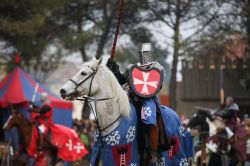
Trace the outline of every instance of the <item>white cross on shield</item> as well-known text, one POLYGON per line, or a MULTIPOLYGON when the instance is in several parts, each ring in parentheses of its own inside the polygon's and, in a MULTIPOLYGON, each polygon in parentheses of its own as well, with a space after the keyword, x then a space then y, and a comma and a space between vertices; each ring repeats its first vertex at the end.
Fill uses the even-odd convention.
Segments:
POLYGON ((141 97, 145 98, 149 98, 154 96, 158 93, 161 88, 163 80, 163 71, 155 67, 150 68, 146 69, 139 67, 141 66, 133 65, 129 70, 129 83, 132 90, 135 94, 141 97))

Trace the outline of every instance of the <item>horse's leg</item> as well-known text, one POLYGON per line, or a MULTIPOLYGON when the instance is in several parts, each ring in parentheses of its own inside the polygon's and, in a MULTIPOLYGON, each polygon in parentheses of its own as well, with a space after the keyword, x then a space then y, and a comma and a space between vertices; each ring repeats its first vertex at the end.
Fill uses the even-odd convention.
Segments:
POLYGON ((50 161, 49 164, 55 166, 57 163, 57 159, 58 161, 57 155, 58 151, 57 148, 52 145, 47 138, 43 137, 42 142, 41 140, 41 145, 44 152, 49 151, 50 153, 50 158, 49 156, 50 161))
POLYGON ((222 166, 228 166, 229 164, 228 156, 226 154, 222 154, 221 156, 222 166))
POLYGON ((201 160, 199 160, 201 156, 201 150, 197 151, 194 155, 194 161, 196 164, 201 162, 199 161, 201 160))

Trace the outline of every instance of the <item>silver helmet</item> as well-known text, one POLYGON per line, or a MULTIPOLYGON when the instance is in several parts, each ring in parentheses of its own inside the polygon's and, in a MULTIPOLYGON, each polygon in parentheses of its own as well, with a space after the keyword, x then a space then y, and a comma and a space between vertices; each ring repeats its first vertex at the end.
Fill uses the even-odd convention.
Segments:
POLYGON ((152 54, 152 50, 151 50, 152 48, 151 43, 141 43, 138 48, 139 55, 140 61, 140 62, 142 65, 150 63, 156 61, 156 59, 154 55, 152 54))

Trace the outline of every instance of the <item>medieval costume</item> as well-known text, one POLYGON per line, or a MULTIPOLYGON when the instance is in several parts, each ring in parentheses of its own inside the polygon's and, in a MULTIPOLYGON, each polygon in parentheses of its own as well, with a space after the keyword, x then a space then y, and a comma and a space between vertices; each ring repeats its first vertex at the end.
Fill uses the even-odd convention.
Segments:
POLYGON ((42 150, 42 146, 45 139, 55 148, 57 149, 57 156, 63 160, 66 161, 74 161, 81 158, 87 154, 88 152, 87 150, 79 138, 75 131, 74 131, 70 128, 60 125, 55 125, 53 124, 52 115, 52 107, 50 103, 49 104, 48 96, 46 93, 42 93, 41 97, 41 101, 42 105, 40 108, 32 106, 31 106, 30 110, 31 116, 31 120, 35 125, 36 130, 34 129, 32 133, 33 140, 35 140, 32 144, 33 148, 32 149, 32 153, 35 154, 37 150, 42 150))
MULTIPOLYGON (((247 137, 247 133, 241 126, 240 127, 238 113, 239 115, 239 106, 235 103, 233 101, 232 97, 227 97, 226 102, 225 108, 215 113, 215 116, 217 116, 221 117, 224 121, 226 126, 223 134, 222 137, 226 138, 231 141, 230 148, 230 152, 229 150, 228 154, 231 159, 229 166, 230 165, 237 165, 238 162, 244 161, 248 160, 247 145, 247 141, 243 139, 247 137)), ((217 142, 224 143, 227 141, 220 140, 217 142)))
MULTIPOLYGON (((169 131, 167 131, 169 125, 163 124, 173 111, 172 110, 166 111, 169 108, 163 108, 160 104, 156 96, 155 96, 161 88, 164 74, 164 70, 162 66, 157 62, 155 58, 151 53, 151 45, 148 43, 142 43, 140 46, 139 52, 141 63, 139 64, 129 65, 125 74, 121 74, 119 70, 119 66, 113 60, 109 59, 107 65, 114 74, 121 85, 128 88, 128 95, 132 104, 135 108, 138 118, 137 122, 138 144, 138 148, 140 155, 140 165, 154 165, 159 162, 160 158, 162 152, 171 151, 169 155, 165 156, 166 157, 172 158, 178 153, 180 144, 174 129, 169 131), (163 114, 168 111, 167 115, 163 114), (142 152, 147 152, 146 154, 142 152)), ((180 122, 174 122, 170 125, 178 125, 185 132, 183 127, 180 122)), ((185 155, 183 151, 183 163, 187 162, 187 158, 184 157, 185 155)), ((191 154, 189 157, 193 154, 191 151, 186 153, 191 154)), ((171 164, 178 164, 175 162, 171 164)))
POLYGON ((236 103, 232 103, 232 104, 225 106, 225 108, 215 113, 215 116, 219 116, 220 117, 224 120, 227 127, 228 127, 234 132, 238 124, 238 119, 239 107, 236 103))
POLYGON ((42 105, 40 108, 32 106, 31 107, 30 111, 31 113, 31 122, 34 122, 40 134, 43 134, 47 136, 47 135, 49 131, 50 125, 52 125, 53 124, 52 119, 52 107, 49 102, 48 99, 48 95, 46 93, 42 93, 41 97, 41 101, 42 105))

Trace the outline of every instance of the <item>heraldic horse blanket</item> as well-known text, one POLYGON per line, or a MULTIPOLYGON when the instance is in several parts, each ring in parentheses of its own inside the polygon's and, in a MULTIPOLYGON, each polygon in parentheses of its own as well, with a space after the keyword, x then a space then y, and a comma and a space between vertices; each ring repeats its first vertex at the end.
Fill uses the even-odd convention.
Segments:
MULTIPOLYGON (((113 74, 106 66, 101 64, 102 59, 97 60, 93 57, 92 61, 84 63, 83 68, 64 85, 60 91, 62 97, 67 100, 82 99, 89 102, 91 108, 94 112, 97 122, 97 130, 95 134, 93 148, 91 158, 91 166, 97 165, 98 162, 105 166, 119 166, 117 165, 140 166, 137 140, 137 124, 138 120, 136 111, 134 106, 129 101, 128 95, 122 88, 113 74)), ((171 108, 161 106, 156 96, 145 100, 144 100, 142 104, 144 115, 144 119, 145 123, 155 123, 156 113, 156 106, 158 104, 163 121, 165 134, 169 137, 175 140, 175 144, 168 150, 158 152, 158 162, 153 165, 188 166, 188 158, 192 156, 192 145, 190 133, 186 131, 182 125, 178 116, 171 108)))

